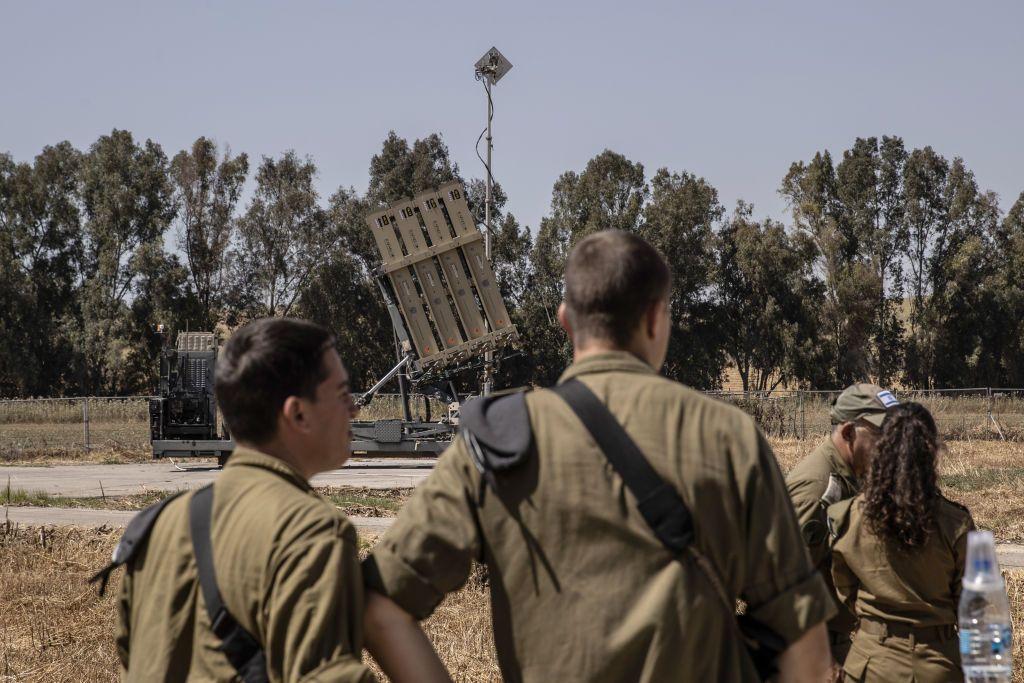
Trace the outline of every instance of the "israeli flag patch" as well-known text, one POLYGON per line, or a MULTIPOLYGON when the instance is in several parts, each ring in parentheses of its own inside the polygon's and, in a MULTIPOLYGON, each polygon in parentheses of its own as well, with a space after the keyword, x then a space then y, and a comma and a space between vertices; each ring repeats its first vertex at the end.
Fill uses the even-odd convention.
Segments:
POLYGON ((899 402, 891 392, 887 390, 882 391, 877 393, 877 397, 886 409, 896 405, 899 405, 899 402))

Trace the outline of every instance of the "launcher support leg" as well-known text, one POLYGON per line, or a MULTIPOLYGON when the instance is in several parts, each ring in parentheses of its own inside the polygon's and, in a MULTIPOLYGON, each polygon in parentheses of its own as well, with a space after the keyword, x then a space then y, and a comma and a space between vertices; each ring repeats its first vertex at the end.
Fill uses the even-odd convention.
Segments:
POLYGON ((371 388, 359 397, 356 403, 359 407, 364 407, 370 403, 378 391, 389 381, 397 375, 412 362, 412 355, 406 355, 404 358, 371 388))

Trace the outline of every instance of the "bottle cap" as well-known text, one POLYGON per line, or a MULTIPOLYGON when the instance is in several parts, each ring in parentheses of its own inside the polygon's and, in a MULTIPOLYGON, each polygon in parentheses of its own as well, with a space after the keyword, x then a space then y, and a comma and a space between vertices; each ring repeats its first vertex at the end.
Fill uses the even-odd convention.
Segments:
POLYGON ((997 586, 1002 586, 1003 582, 996 555, 994 537, 990 531, 971 531, 968 535, 966 563, 962 582, 964 587, 975 590, 997 586))

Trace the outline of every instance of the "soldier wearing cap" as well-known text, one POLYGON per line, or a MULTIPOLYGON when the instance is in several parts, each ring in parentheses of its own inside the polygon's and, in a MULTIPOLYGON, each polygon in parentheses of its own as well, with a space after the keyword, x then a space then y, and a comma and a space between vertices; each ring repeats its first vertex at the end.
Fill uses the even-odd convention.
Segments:
POLYGON ((497 661, 505 681, 755 681, 759 676, 739 634, 734 610, 737 597, 747 602, 746 616, 777 636, 778 665, 784 681, 821 681, 830 664, 824 623, 835 609, 824 580, 811 564, 771 448, 749 415, 659 375, 672 327, 669 306, 671 275, 661 255, 637 235, 607 230, 584 238, 569 255, 565 273, 565 299, 558 316, 574 345, 574 362, 561 377, 559 390, 583 385, 637 449, 658 478, 681 498, 669 507, 692 510, 693 534, 685 549, 673 554, 654 532, 630 485, 561 394, 546 389, 464 405, 459 437, 441 458, 363 565, 367 587, 367 646, 392 681, 419 680, 415 669, 402 676, 403 657, 379 656, 378 648, 389 641, 390 630, 379 626, 376 614, 382 605, 424 619, 468 578, 475 559, 487 565, 497 661))
MULTIPOLYGON (((810 552, 813 563, 818 567, 834 592, 831 577, 831 564, 826 510, 828 506, 856 495, 860 489, 860 480, 866 473, 888 407, 899 404, 892 393, 874 384, 858 383, 847 388, 836 398, 830 413, 833 429, 829 437, 794 467, 785 479, 798 518, 801 534, 810 552)), ((849 649, 851 635, 856 626, 856 619, 847 609, 840 607, 839 613, 827 623, 832 656, 841 665, 849 649)))
POLYGON ((857 629, 843 667, 845 680, 862 682, 915 681, 919 683, 955 683, 963 680, 957 634, 958 609, 966 561, 968 533, 976 527, 966 507, 943 497, 938 481, 937 464, 942 448, 935 421, 925 406, 911 402, 889 409, 862 491, 855 497, 828 507, 832 554, 832 574, 837 596, 857 617, 857 629))

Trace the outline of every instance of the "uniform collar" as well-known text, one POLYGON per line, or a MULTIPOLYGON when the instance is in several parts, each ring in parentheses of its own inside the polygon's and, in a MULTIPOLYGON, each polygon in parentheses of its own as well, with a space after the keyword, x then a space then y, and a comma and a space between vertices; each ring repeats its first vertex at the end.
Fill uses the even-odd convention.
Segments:
POLYGON ((224 468, 243 467, 254 467, 271 471, 283 477, 305 491, 313 491, 310 483, 292 467, 280 459, 248 447, 237 445, 224 468))
POLYGON ((563 372, 558 381, 559 384, 582 375, 609 372, 632 372, 640 374, 656 374, 653 368, 638 357, 627 351, 608 351, 592 355, 573 363, 563 372))
POLYGON ((825 454, 830 463, 832 469, 840 475, 852 482, 857 482, 857 478, 851 468, 839 453, 833 442, 831 433, 825 443, 825 454))

